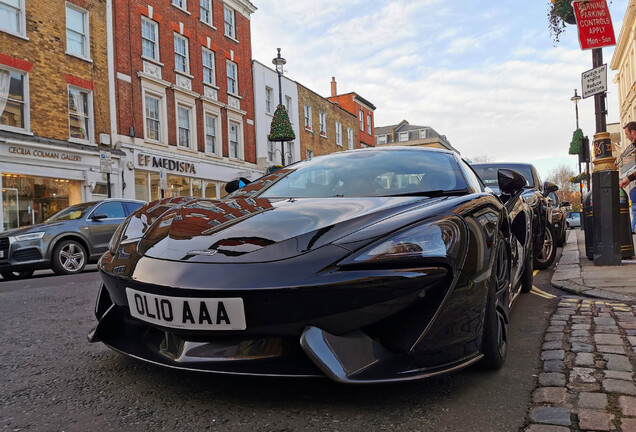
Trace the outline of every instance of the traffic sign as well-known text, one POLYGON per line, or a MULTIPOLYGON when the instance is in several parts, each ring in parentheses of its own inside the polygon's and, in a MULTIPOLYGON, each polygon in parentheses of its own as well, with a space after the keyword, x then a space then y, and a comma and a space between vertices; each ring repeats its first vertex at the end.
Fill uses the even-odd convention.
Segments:
POLYGON ((582 73, 582 97, 586 98, 593 95, 607 91, 607 63, 601 66, 582 73))
POLYGON ((580 45, 582 50, 586 50, 608 46, 612 46, 616 44, 615 36, 608 6, 606 0, 578 0, 572 2, 577 24, 580 45))
POLYGON ((110 152, 100 151, 100 173, 105 173, 109 174, 112 173, 111 153, 110 152))

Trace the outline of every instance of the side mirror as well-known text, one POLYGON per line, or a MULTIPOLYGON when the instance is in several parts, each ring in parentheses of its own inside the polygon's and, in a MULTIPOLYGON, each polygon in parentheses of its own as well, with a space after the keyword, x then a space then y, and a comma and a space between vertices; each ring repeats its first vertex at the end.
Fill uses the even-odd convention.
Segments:
POLYGON ((225 185, 225 192, 229 194, 250 183, 250 181, 242 177, 238 178, 240 179, 236 179, 229 182, 225 185))
POLYGON ((555 192, 559 189, 558 186, 551 182, 546 181, 545 183, 544 181, 544 186, 543 195, 546 196, 553 192, 555 192))
POLYGON ((106 213, 102 212, 96 212, 92 214, 91 219, 94 220, 99 220, 108 218, 108 216, 106 213))
POLYGON ((501 192, 508 195, 512 195, 521 190, 526 186, 526 180, 524 176, 520 173, 514 170, 508 169, 498 169, 498 180, 499 188, 501 192))

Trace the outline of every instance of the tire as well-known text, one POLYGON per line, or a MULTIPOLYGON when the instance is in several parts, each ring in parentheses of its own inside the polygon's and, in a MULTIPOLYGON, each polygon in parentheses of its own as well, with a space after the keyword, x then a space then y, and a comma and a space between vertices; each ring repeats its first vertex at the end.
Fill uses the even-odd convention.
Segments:
POLYGON ((484 356, 479 365, 486 369, 499 369, 504 363, 507 351, 508 339, 508 320, 502 309, 497 303, 497 293, 504 289, 508 289, 510 282, 510 259, 503 238, 500 232, 497 241, 496 257, 493 267, 492 275, 489 281, 489 287, 484 320, 484 325, 481 350, 484 356))
POLYGON ((51 260, 51 269, 57 274, 76 274, 81 272, 85 267, 87 259, 87 254, 85 248, 78 242, 74 240, 63 240, 55 246, 51 260))
POLYGON ((530 247, 525 259, 525 265, 524 270, 521 276, 521 285, 520 292, 525 293, 530 292, 533 286, 533 278, 534 270, 533 265, 534 263, 532 242, 530 242, 530 247))
POLYGON ((33 270, 16 271, 6 270, 2 270, 1 272, 0 270, 0 275, 6 280, 13 280, 27 278, 32 276, 34 272, 33 270))
POLYGON ((555 236, 554 230, 551 225, 546 225, 545 235, 542 249, 537 256, 534 261, 534 268, 542 270, 550 267, 554 261, 556 254, 556 244, 554 240, 555 236))

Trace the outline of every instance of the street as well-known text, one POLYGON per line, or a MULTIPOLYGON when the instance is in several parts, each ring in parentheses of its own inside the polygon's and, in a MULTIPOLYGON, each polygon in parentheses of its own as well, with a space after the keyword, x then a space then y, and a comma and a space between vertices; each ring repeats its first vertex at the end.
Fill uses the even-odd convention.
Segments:
POLYGON ((548 293, 559 293, 550 286, 551 269, 537 273, 533 281, 537 290, 520 296, 512 312, 511 335, 507 361, 501 370, 492 372, 473 367, 456 373, 426 380, 392 385, 348 386, 336 384, 326 379, 268 379, 253 377, 206 375, 165 369, 127 358, 99 344, 88 344, 86 335, 95 323, 93 308, 99 284, 99 274, 91 268, 87 272, 72 276, 56 276, 43 271, 24 281, 0 281, 0 335, 2 379, 0 383, 0 423, 2 430, 65 431, 99 430, 104 431, 209 430, 238 431, 389 431, 460 431, 516 431, 524 426, 541 364, 540 353, 547 321, 558 301, 548 293))

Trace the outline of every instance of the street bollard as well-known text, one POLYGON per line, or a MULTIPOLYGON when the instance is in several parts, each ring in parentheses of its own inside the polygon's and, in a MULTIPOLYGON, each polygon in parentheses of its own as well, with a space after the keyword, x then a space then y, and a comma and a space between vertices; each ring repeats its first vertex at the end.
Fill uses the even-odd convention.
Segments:
POLYGON ((619 222, 620 226, 621 254, 622 259, 628 259, 634 256, 634 249, 631 228, 629 199, 627 194, 623 188, 619 188, 620 195, 619 204, 620 218, 619 222))
POLYGON ((590 260, 594 260, 593 233, 593 217, 592 194, 591 190, 584 196, 583 205, 583 213, 582 228, 584 229, 585 245, 586 256, 590 260))

